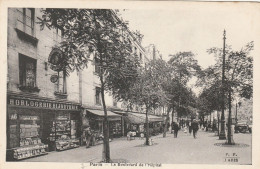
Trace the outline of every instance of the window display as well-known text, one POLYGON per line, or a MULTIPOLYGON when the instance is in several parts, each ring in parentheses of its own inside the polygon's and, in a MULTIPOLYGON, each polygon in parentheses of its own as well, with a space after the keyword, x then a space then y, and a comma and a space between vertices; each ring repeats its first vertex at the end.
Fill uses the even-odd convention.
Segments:
POLYGON ((118 122, 110 122, 110 131, 113 135, 114 136, 118 136, 122 135, 121 121, 120 123, 120 121, 118 122))
MULTIPOLYGON (((19 142, 18 140, 19 145, 16 144, 12 141, 11 145, 12 149, 12 158, 16 160, 24 159, 27 158, 40 155, 47 154, 47 150, 48 146, 42 143, 40 137, 40 120, 39 116, 23 115, 19 115, 19 120, 15 123, 18 123, 18 125, 10 125, 10 137, 13 137, 14 133, 16 133, 18 128, 20 132, 19 135, 19 142)), ((17 143, 17 138, 16 141, 17 143)))
POLYGON ((49 138, 50 141, 54 141, 56 150, 58 151, 79 147, 79 139, 76 138, 76 120, 70 120, 70 114, 68 113, 60 112, 56 114, 56 117, 54 121, 52 122, 51 131, 49 138))

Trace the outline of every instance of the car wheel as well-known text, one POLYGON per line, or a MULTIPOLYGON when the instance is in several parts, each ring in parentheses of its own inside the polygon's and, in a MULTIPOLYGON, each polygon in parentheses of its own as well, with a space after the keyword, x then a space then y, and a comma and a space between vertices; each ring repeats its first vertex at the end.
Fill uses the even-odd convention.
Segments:
POLYGON ((252 129, 250 127, 249 132, 250 133, 252 133, 252 129))

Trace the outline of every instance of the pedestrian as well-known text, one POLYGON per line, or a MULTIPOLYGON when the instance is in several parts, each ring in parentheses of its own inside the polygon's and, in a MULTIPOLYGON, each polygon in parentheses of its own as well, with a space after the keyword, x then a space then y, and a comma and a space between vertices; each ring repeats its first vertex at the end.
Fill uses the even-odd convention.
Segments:
POLYGON ((213 121, 213 124, 212 129, 214 133, 217 129, 217 124, 215 118, 213 121))
POLYGON ((189 133, 191 136, 192 129, 191 122, 190 120, 188 124, 189 129, 189 133))
POLYGON ((86 143, 86 148, 89 148, 90 146, 90 144, 92 136, 90 129, 90 127, 88 127, 85 129, 86 143))
POLYGON ((174 131, 174 122, 172 122, 171 125, 171 133, 175 132, 174 131))
POLYGON ((178 131, 180 128, 177 122, 174 122, 173 126, 174 132, 174 138, 177 138, 178 132, 178 131))
POLYGON ((200 123, 200 129, 202 129, 202 127, 203 123, 201 119, 200 120, 199 125, 200 123))
POLYGON ((199 128, 199 126, 198 122, 194 119, 191 125, 192 127, 193 132, 193 136, 196 140, 197 136, 197 132, 199 128))
POLYGON ((91 130, 91 144, 89 145, 94 146, 96 145, 96 139, 97 135, 94 130, 91 130))
POLYGON ((208 124, 207 119, 204 123, 205 132, 206 131, 208 131, 208 124))

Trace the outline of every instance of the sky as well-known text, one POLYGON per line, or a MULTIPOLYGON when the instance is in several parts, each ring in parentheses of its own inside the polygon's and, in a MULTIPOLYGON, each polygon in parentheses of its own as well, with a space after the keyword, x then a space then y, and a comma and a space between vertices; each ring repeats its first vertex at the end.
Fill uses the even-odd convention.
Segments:
POLYGON ((191 51, 195 54, 198 61, 202 68, 205 68, 215 63, 214 57, 207 54, 206 50, 212 47, 223 47, 223 31, 226 30, 226 43, 232 45, 233 49, 239 50, 247 43, 255 40, 255 34, 256 30, 254 14, 251 9, 244 5, 233 5, 209 3, 205 3, 205 5, 200 4, 198 5, 171 5, 170 7, 162 9, 162 8, 129 9, 120 12, 123 19, 129 21, 129 26, 130 30, 139 30, 144 36, 142 44, 147 47, 150 44, 155 44, 165 60, 169 59, 169 54, 174 54, 181 51, 191 51))

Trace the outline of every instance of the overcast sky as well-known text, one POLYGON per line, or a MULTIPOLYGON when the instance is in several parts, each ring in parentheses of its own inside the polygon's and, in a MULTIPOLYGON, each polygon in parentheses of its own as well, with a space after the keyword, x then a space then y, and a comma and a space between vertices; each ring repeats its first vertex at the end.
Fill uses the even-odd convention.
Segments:
POLYGON ((223 47, 223 30, 226 29, 226 42, 235 49, 239 49, 247 43, 255 39, 254 14, 251 10, 242 5, 232 5, 209 3, 205 3, 205 5, 199 4, 187 5, 183 6, 177 5, 173 5, 169 8, 165 9, 131 9, 121 12, 124 19, 129 21, 129 26, 131 30, 139 30, 144 35, 143 46, 147 46, 152 43, 156 45, 159 51, 163 54, 163 59, 168 60, 168 54, 174 54, 181 51, 191 51, 196 54, 200 65, 205 68, 214 63, 214 58, 206 53, 206 50, 212 47, 223 47))

